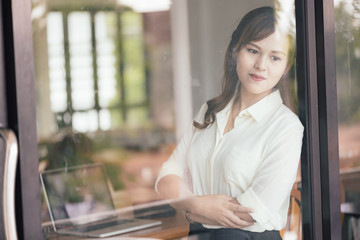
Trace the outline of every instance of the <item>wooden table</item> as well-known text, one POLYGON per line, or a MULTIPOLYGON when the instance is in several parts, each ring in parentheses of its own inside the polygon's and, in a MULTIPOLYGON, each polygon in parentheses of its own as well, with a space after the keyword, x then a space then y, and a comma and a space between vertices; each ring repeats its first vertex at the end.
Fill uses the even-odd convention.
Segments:
MULTIPOLYGON (((188 222, 184 218, 181 213, 177 212, 175 216, 166 218, 159 218, 156 220, 162 220, 162 225, 154 227, 136 231, 111 237, 107 238, 102 238, 107 240, 120 239, 118 240, 125 239, 137 238, 142 239, 146 238, 159 239, 178 239, 187 236, 188 232, 188 222)), ((61 240, 68 240, 79 239, 79 237, 67 236, 57 234, 52 231, 52 226, 45 225, 44 228, 45 228, 44 239, 54 240, 52 239, 61 240)), ((84 239, 95 239, 93 238, 81 238, 84 239)))

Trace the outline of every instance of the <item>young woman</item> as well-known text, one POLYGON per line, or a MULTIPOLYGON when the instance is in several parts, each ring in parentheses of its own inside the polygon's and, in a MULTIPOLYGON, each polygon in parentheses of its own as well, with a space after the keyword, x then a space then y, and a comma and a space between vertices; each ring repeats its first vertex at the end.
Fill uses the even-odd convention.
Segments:
POLYGON ((156 183, 156 189, 164 198, 181 198, 175 207, 184 211, 186 217, 190 222, 190 234, 196 232, 204 232, 208 239, 281 239, 279 232, 286 224, 291 189, 296 178, 302 142, 303 127, 297 116, 284 105, 278 89, 292 63, 293 57, 292 37, 277 27, 277 20, 273 7, 261 7, 246 14, 233 33, 225 58, 222 94, 204 104, 195 118, 192 128, 186 133, 169 159, 163 165, 156 183))

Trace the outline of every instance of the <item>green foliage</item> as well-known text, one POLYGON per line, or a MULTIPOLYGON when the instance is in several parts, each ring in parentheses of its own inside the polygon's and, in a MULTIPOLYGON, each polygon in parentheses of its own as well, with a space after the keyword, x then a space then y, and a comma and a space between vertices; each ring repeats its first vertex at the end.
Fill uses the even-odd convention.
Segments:
POLYGON ((93 148, 92 141, 84 134, 71 131, 71 129, 65 129, 57 134, 60 136, 54 136, 54 139, 57 139, 57 141, 42 143, 46 146, 48 155, 44 158, 48 159, 48 164, 47 169, 53 169, 88 164, 93 162, 90 156, 93 152, 93 148))
POLYGON ((124 183, 120 180, 122 178, 120 178, 122 174, 122 169, 119 164, 115 164, 108 163, 104 164, 106 174, 109 179, 110 180, 115 191, 125 189, 125 187, 124 183))
POLYGON ((122 37, 123 35, 123 47, 122 45, 124 56, 124 72, 123 74, 125 86, 126 91, 125 92, 126 104, 132 104, 141 103, 146 101, 146 85, 145 70, 144 47, 142 31, 143 28, 142 23, 142 18, 139 14, 132 12, 126 12, 121 15, 121 20, 123 28, 122 37))

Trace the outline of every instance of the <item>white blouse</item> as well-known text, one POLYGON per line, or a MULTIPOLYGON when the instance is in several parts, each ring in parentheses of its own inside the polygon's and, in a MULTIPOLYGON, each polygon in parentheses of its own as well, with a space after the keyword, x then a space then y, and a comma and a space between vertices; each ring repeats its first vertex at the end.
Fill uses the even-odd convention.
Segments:
MULTIPOLYGON (((232 101, 221 111, 216 114, 216 122, 202 131, 192 126, 185 134, 168 160, 163 164, 155 185, 156 190, 160 179, 167 175, 175 174, 188 183, 189 189, 196 195, 222 194, 235 197, 241 205, 251 208, 256 211, 250 214, 256 222, 251 226, 242 229, 255 232, 262 232, 266 230, 281 230, 286 224, 291 190, 296 178, 300 155, 304 128, 296 115, 283 104, 279 91, 276 90, 253 105, 239 113, 234 123, 234 129, 223 135, 232 106, 232 101)), ((202 123, 208 106, 204 103, 194 120, 202 123)), ((220 228, 221 226, 203 225, 208 228, 220 228)))

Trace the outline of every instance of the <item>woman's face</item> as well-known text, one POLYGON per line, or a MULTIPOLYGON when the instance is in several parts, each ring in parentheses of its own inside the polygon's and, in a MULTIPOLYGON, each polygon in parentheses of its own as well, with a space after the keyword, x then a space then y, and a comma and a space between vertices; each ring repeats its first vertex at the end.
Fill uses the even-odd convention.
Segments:
POLYGON ((237 75, 241 84, 241 95, 251 97, 261 98, 269 94, 282 77, 287 66, 288 60, 288 52, 289 44, 287 35, 279 32, 280 31, 276 31, 264 39, 246 44, 239 52, 237 58, 237 75))

